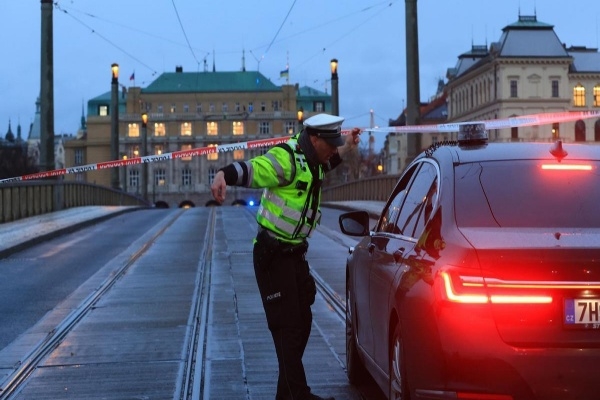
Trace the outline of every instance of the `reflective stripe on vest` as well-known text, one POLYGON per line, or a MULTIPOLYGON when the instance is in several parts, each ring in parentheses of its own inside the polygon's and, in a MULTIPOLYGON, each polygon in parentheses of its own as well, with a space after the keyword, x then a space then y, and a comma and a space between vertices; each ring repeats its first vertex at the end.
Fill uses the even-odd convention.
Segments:
MULTIPOLYGON (((271 223, 279 230, 286 233, 291 237, 296 229, 296 224, 291 223, 282 219, 278 217, 274 214, 266 209, 261 205, 256 213, 271 223)), ((311 232, 312 230, 310 226, 305 223, 300 232, 304 237, 310 237, 311 232)))

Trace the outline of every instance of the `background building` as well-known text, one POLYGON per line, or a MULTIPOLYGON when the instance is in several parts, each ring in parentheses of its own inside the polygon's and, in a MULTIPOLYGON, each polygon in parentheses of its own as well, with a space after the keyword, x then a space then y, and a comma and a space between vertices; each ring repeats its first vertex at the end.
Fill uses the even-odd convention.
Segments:
MULTIPOLYGON (((505 27, 499 40, 488 46, 473 45, 471 50, 459 56, 456 66, 447 70, 447 81, 440 93, 424 108, 431 107, 428 111, 421 108, 421 124, 501 119, 531 114, 576 111, 600 110, 600 54, 597 49, 575 46, 568 47, 562 43, 554 31, 554 26, 538 21, 536 16, 520 16, 518 21, 505 27), (439 104, 440 99, 444 99, 444 104, 439 104)), ((566 142, 581 141, 600 141, 600 120, 589 119, 549 125, 495 130, 490 133, 490 141, 550 141, 560 139, 566 142)), ((406 134, 388 135, 384 148, 384 170, 392 174, 401 172, 405 168, 406 150, 406 134)), ((421 143, 424 149, 438 140, 452 139, 443 134, 423 134, 421 143)), ((403 125, 401 116, 397 121, 391 121, 390 125, 403 125)))
MULTIPOLYGON (((159 155, 178 151, 267 138, 290 136, 299 129, 299 108, 303 108, 303 119, 320 112, 331 112, 331 97, 325 93, 306 87, 300 88, 296 85, 275 85, 258 71, 220 72, 184 72, 180 66, 173 72, 164 73, 146 87, 121 88, 118 101, 119 154, 121 158, 141 157, 143 133, 142 112, 148 115, 146 131, 147 142, 146 155, 159 155)), ((148 171, 147 188, 148 200, 157 205, 171 207, 204 205, 211 201, 210 184, 218 169, 235 160, 243 160, 265 152, 268 148, 258 148, 211 154, 204 156, 154 162, 146 164, 148 171)), ((111 161, 111 115, 111 91, 89 100, 85 132, 65 145, 65 159, 67 167, 111 161)), ((120 187, 128 192, 142 194, 144 165, 130 165, 119 170, 120 187)), ((107 186, 111 184, 110 170, 98 170, 66 175, 66 179, 85 181, 107 186)), ((256 198, 256 192, 232 187, 227 200, 256 198)))

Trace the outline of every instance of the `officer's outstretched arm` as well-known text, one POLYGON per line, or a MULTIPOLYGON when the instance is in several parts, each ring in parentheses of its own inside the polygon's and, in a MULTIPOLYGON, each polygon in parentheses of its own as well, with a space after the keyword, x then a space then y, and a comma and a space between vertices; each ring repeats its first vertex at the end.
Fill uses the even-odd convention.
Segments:
POLYGON ((221 170, 216 173, 211 186, 211 191, 214 199, 220 203, 224 203, 226 192, 226 182, 224 176, 224 172, 221 170))

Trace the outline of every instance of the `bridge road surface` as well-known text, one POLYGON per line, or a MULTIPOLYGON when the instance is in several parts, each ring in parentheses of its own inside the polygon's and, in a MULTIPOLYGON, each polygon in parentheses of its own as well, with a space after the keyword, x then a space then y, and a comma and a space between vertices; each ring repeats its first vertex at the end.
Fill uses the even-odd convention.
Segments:
MULTIPOLYGON (((274 399, 277 374, 277 362, 255 281, 252 263, 252 239, 256 233, 255 210, 242 207, 218 207, 169 210, 158 218, 155 231, 164 230, 165 234, 152 237, 153 231, 131 244, 132 252, 144 243, 152 243, 91 309, 38 365, 9 399, 187 399, 187 386, 193 387, 194 398, 213 399, 274 399), (192 352, 191 326, 200 319, 197 335, 200 345, 192 352), (211 213, 214 213, 214 228, 210 229, 211 213), (189 373, 188 365, 194 365, 194 371, 189 373), (186 374, 193 378, 186 382, 186 374)), ((308 381, 314 393, 344 399, 360 399, 366 397, 348 384, 345 372, 345 342, 344 321, 319 294, 313 307, 313 329, 304 359, 308 381)), ((108 265, 39 323, 0 352, 0 388, 4 388, 12 369, 26 357, 29 347, 43 339, 49 328, 60 323, 105 276, 114 273, 108 265)), ((343 299, 345 282, 344 263, 351 240, 335 230, 322 227, 311 238, 308 259, 313 271, 343 299)), ((122 259, 129 259, 130 254, 123 254, 122 259)))

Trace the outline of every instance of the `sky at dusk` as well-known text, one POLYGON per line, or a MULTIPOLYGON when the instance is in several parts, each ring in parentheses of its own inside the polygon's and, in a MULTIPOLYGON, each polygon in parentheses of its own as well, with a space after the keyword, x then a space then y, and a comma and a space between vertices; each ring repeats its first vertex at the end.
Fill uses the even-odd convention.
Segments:
MULTIPOLYGON (((87 101, 110 90, 110 65, 115 62, 120 65, 120 84, 127 86, 147 86, 163 72, 174 72, 176 66, 182 66, 184 72, 205 71, 240 71, 245 60, 246 70, 259 71, 277 85, 285 84, 279 73, 289 65, 289 83, 309 86, 331 94, 329 61, 333 58, 339 59, 340 114, 346 118, 345 127, 367 127, 370 123, 370 109, 374 112, 376 126, 387 126, 389 119, 396 119, 406 103, 405 2, 398 0, 245 0, 214 1, 192 0, 57 0, 53 9, 54 61, 54 122, 56 134, 74 134, 78 129, 84 103, 87 113, 87 101)), ((419 0, 418 5, 420 75, 421 100, 426 101, 435 94, 439 79, 445 79, 447 69, 455 65, 459 55, 470 50, 472 45, 486 45, 499 40, 503 27, 517 21, 519 15, 537 15, 537 20, 553 25, 558 38, 568 46, 575 45, 597 48, 599 44, 600 4, 599 0, 580 0, 570 3, 560 0, 419 0)), ((0 0, 2 48, 0 114, 0 134, 5 135, 10 119, 13 133, 20 122, 25 137, 35 112, 35 102, 40 90, 40 58, 41 4, 39 0, 0 0)), ((380 146, 385 136, 375 138, 380 146)))

